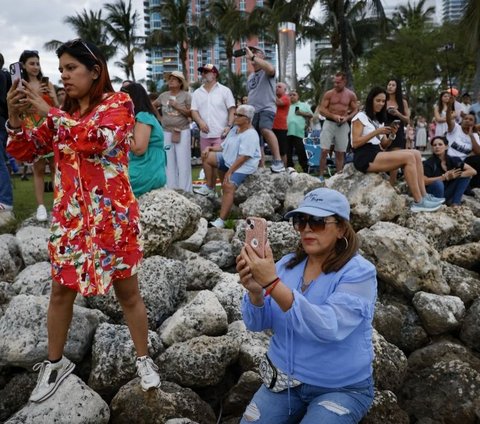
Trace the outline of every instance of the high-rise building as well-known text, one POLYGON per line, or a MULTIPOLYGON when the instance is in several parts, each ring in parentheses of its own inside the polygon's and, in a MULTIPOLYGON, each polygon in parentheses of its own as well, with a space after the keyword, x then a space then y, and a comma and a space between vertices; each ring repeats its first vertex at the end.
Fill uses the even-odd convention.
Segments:
POLYGON ((457 21, 461 18, 466 2, 466 0, 443 0, 443 22, 450 21, 457 21))
MULTIPOLYGON (((163 77, 165 73, 182 69, 177 46, 171 47, 156 46, 146 52, 147 70, 147 79, 155 81, 158 87, 163 84, 163 77)), ((204 49, 188 48, 187 59, 188 79, 192 82, 198 79, 197 68, 206 63, 212 63, 220 69, 227 67, 227 60, 223 38, 216 36, 212 45, 204 49)), ((166 0, 143 0, 144 10, 145 32, 146 36, 150 35, 154 30, 168 29, 170 24, 166 18, 159 12, 153 12, 152 7, 160 7, 166 0)), ((276 49, 274 44, 255 37, 255 38, 242 40, 237 47, 248 44, 258 46, 264 50, 268 61, 276 62, 276 49)), ((208 6, 209 0, 191 0, 189 18, 192 22, 199 16, 208 14, 208 6)), ((252 11, 255 6, 263 6, 263 0, 237 0, 237 5, 240 10, 252 11)), ((247 73, 247 65, 245 57, 235 59, 233 66, 235 72, 247 73)))

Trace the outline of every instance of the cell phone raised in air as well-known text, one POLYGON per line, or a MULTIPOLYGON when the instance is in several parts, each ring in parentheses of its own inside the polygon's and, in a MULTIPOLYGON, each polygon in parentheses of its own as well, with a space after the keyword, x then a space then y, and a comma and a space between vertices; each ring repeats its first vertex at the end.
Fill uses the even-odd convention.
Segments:
POLYGON ((9 68, 12 81, 12 83, 17 80, 19 80, 19 82, 17 88, 23 88, 22 81, 22 66, 20 62, 11 63, 9 68))
POLYGON ((264 218, 256 217, 247 217, 246 221, 245 234, 245 243, 249 245, 257 254, 260 257, 265 258, 265 247, 267 240, 267 222, 264 218))
POLYGON ((41 79, 41 84, 44 84, 48 86, 49 82, 49 77, 43 76, 41 79))

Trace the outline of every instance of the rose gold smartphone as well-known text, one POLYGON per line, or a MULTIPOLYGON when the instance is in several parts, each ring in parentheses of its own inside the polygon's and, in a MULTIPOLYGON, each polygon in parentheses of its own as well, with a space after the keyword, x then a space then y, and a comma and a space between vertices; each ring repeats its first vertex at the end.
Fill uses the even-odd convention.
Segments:
POLYGON ((267 240, 267 222, 264 218, 254 217, 249 217, 246 219, 245 236, 245 242, 254 249, 253 250, 258 254, 257 255, 263 258, 265 257, 265 247, 267 240))

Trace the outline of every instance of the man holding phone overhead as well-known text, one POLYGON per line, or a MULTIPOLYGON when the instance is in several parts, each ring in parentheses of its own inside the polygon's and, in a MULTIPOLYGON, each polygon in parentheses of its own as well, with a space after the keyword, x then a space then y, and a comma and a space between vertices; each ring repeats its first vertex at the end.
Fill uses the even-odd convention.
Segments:
POLYGON ((299 101, 299 94, 295 91, 290 91, 290 100, 291 102, 287 119, 288 130, 287 133, 287 167, 294 167, 293 158, 293 154, 294 148, 298 158, 298 159, 304 173, 308 172, 308 161, 303 142, 307 120, 313 116, 310 108, 308 104, 299 101))

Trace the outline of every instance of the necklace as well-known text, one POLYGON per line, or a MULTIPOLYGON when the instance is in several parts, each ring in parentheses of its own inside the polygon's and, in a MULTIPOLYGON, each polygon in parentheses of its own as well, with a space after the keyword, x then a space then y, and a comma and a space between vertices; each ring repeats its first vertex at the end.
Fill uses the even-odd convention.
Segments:
POLYGON ((303 276, 301 278, 301 289, 302 293, 306 291, 306 290, 314 280, 308 281, 310 282, 305 282, 303 276))

